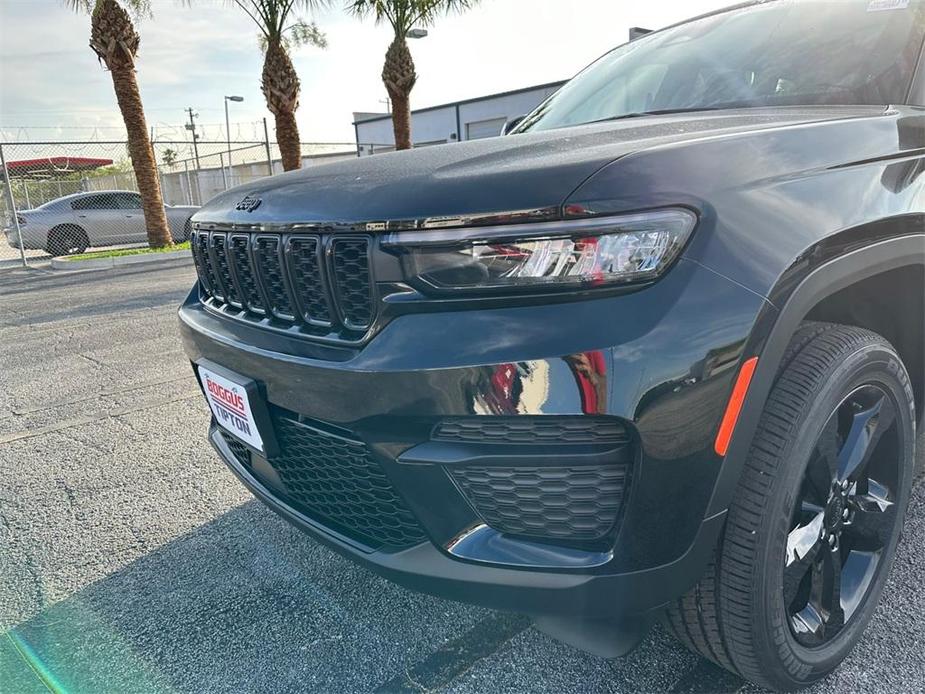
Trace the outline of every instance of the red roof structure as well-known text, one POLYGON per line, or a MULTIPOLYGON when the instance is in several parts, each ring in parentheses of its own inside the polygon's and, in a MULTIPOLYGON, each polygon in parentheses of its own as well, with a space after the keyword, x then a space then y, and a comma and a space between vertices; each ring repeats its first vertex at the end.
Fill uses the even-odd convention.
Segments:
POLYGON ((7 162, 6 169, 14 177, 26 177, 36 179, 52 179, 69 175, 81 171, 87 171, 114 164, 112 159, 58 156, 44 158, 7 162))

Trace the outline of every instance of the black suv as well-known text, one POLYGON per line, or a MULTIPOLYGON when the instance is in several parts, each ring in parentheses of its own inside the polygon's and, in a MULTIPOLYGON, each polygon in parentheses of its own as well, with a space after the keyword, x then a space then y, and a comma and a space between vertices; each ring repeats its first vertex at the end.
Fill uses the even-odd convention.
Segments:
POLYGON ((373 156, 273 177, 220 195, 194 216, 193 250, 199 281, 179 311, 182 339, 214 414, 209 439, 230 468, 260 500, 311 535, 396 582, 444 597, 532 615, 538 628, 589 651, 613 657, 633 647, 655 619, 664 618, 687 646, 748 679, 780 690, 804 686, 833 670, 859 639, 884 589, 913 483, 915 428, 925 409, 925 64, 925 0, 783 1, 745 4, 658 31, 614 50, 583 71, 503 137, 373 156))

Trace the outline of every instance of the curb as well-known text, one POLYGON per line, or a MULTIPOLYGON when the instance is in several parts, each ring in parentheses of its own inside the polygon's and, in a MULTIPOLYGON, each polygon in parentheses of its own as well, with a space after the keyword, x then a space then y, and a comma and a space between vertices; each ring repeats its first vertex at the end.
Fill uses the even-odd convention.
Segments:
POLYGON ((51 269, 56 270, 97 270, 129 265, 149 265, 153 264, 172 265, 183 262, 192 263, 192 254, 187 250, 179 250, 160 253, 142 254, 120 256, 79 260, 69 260, 65 257, 56 257, 51 259, 51 269))

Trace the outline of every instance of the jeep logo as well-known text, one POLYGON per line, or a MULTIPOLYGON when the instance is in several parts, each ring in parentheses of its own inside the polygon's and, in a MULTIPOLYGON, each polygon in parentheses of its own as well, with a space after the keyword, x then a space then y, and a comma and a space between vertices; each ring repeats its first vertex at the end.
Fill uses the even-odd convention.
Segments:
POLYGON ((259 198, 248 195, 235 205, 235 210, 239 211, 252 212, 258 208, 263 201, 259 198))

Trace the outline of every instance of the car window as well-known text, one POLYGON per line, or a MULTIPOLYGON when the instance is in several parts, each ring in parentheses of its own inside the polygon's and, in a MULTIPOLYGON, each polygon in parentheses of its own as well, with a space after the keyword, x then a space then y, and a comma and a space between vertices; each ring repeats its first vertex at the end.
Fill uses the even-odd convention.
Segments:
POLYGON ((72 201, 71 206, 73 210, 95 210, 112 209, 116 206, 111 196, 101 195, 91 195, 78 198, 72 201))
POLYGON ((885 105, 906 103, 925 34, 925 0, 898 1, 876 12, 868 0, 823 0, 809 1, 779 0, 712 15, 645 36, 610 52, 573 79, 526 118, 514 132, 551 129, 652 111, 690 110, 799 105, 885 105))
POLYGON ((131 193, 118 193, 113 196, 115 199, 115 206, 119 209, 141 210, 141 198, 139 194, 131 193))

